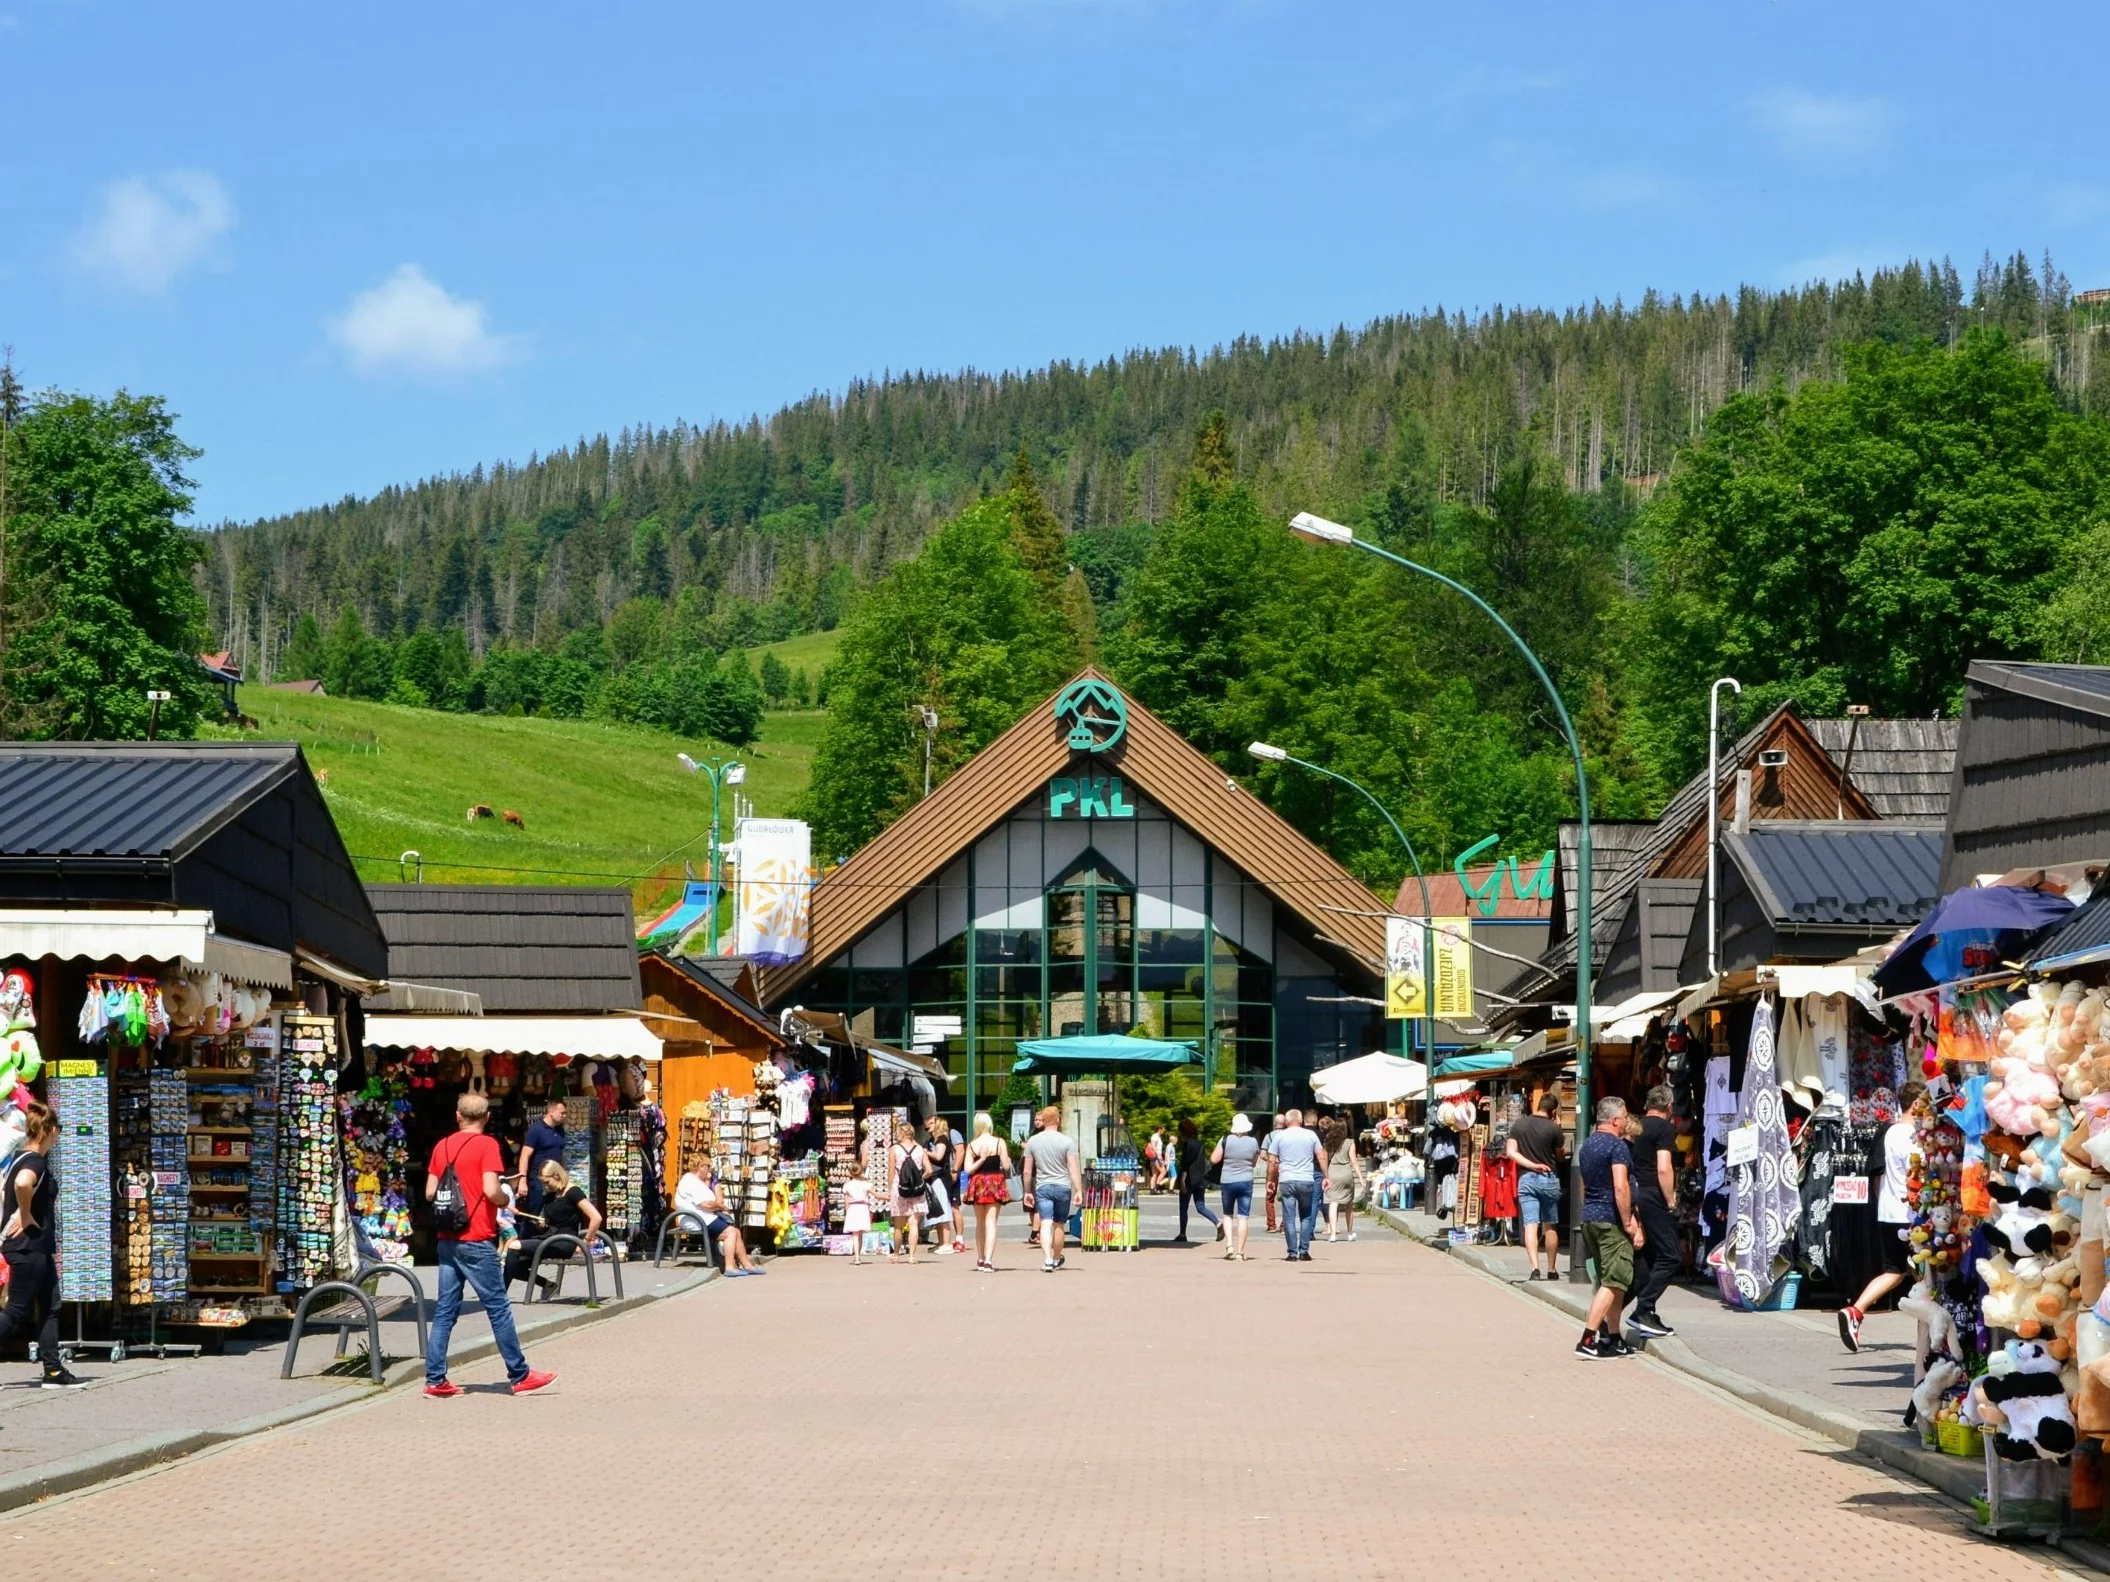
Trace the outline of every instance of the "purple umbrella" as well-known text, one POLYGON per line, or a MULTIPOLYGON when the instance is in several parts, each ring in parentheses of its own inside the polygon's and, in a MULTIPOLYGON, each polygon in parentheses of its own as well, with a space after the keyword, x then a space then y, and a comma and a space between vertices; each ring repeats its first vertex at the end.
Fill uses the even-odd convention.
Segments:
POLYGON ((2029 936, 2069 918, 2074 909, 2071 900, 2049 892, 2016 886, 1992 886, 1961 889, 1944 897, 1873 976, 1884 995, 1895 995, 1934 987, 1965 976, 1963 954, 1971 947, 1990 946, 2003 957, 2018 951, 2029 936))

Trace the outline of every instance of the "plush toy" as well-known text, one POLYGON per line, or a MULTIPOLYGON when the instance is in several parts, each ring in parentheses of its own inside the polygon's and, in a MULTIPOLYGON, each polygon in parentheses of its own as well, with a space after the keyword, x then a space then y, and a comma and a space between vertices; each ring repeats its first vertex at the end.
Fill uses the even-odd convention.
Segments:
POLYGON ((1967 1379, 1964 1367, 1944 1356, 1930 1362, 1922 1379, 1910 1393, 1913 1412, 1912 1423, 1933 1425, 1939 1404, 1959 1384, 1967 1379))
POLYGON ((1994 1062, 1995 1081, 1988 1082, 1984 1097, 1986 1115, 1994 1126, 2014 1137, 2024 1137, 2055 1132, 2058 1124, 2053 1115, 2060 1103, 2059 1083, 2050 1072, 2010 1054, 1994 1062))
POLYGON ((1987 1291, 1981 1306, 1981 1317, 1988 1328, 2012 1331, 2024 1320, 2023 1303, 2026 1294, 2011 1265, 2005 1258, 1979 1259, 1975 1268, 1987 1291))
POLYGON ((1913 1288, 1910 1294, 1898 1302, 1897 1310, 1926 1326, 1932 1351, 1942 1356, 1960 1359, 1963 1355, 1960 1336, 1954 1319, 1946 1307, 1936 1299, 1931 1286, 1924 1280, 1913 1288))
POLYGON ((2012 1182, 1989 1178, 1986 1191, 1998 1209, 1995 1218, 1983 1228, 1990 1244, 2013 1259, 2049 1255, 2054 1249, 2054 1225, 2055 1201, 2050 1191, 2043 1186, 2033 1170, 2018 1170, 2012 1182))
POLYGON ((2073 1416, 2060 1375, 2060 1363, 2039 1343, 2015 1340, 1988 1359, 1988 1371, 1976 1386, 1981 1396, 1981 1415, 1995 1426, 1994 1449, 2004 1460, 2062 1460, 2075 1448, 2077 1437, 2073 1416))

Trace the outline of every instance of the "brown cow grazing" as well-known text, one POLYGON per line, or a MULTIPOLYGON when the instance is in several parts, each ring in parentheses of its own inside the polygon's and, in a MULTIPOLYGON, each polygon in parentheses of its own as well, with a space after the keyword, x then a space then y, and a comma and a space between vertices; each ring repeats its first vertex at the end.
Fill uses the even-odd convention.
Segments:
POLYGON ((502 815, 503 821, 506 825, 521 829, 523 833, 525 828, 523 816, 513 809, 505 809, 502 815))
POLYGON ((489 805, 481 804, 475 804, 468 808, 466 815, 467 821, 471 822, 494 817, 494 811, 489 805))

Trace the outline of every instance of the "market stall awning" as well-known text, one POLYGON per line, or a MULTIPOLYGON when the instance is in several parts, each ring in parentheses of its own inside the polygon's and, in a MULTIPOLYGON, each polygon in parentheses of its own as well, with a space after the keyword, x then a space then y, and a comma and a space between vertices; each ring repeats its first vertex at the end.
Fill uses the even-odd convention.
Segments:
POLYGON ((291 989, 292 959, 284 952, 217 934, 210 910, 86 909, 0 909, 0 957, 82 959, 93 963, 113 959, 174 964, 191 971, 214 972, 241 983, 291 989))
POLYGON ((1610 1006, 1592 1006, 1593 1041, 1604 1043, 1633 1043, 1645 1037, 1649 1024, 1664 1008, 1687 992, 1683 987, 1667 990, 1642 992, 1610 1006))
POLYGON ((1498 1049, 1453 1056, 1441 1061, 1437 1068, 1437 1077, 1442 1078, 1462 1077, 1508 1070, 1516 1063, 1516 1050, 1498 1049))
POLYGON ((1310 1083, 1319 1101, 1331 1104, 1373 1104, 1422 1097, 1427 1089, 1427 1068, 1422 1063, 1380 1051, 1312 1072, 1310 1083))
POLYGON ((920 1076, 939 1083, 948 1083, 953 1079, 941 1062, 930 1056, 858 1038, 854 1046, 877 1068, 903 1075, 920 1076))
POLYGON ((560 1055, 604 1059, 637 1058, 658 1062, 663 1044, 637 1017, 620 1015, 556 1016, 463 1016, 378 1014, 365 1017, 365 1043, 368 1048, 438 1049, 490 1053, 560 1055))
POLYGON ((1161 1041, 1114 1035, 1082 1035, 1063 1038, 1021 1041, 1012 1071, 1018 1075, 1049 1075, 1153 1074, 1166 1072, 1199 1059, 1198 1051, 1192 1041, 1161 1041))

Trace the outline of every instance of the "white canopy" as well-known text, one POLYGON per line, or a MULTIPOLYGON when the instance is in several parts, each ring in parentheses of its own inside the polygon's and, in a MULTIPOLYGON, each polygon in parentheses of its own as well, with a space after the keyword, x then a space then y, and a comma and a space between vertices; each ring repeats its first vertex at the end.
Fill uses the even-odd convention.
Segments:
POLYGON ((40 958, 46 956, 100 962, 113 959, 175 964, 193 972, 214 972, 238 982, 290 989, 293 983, 291 958, 287 953, 216 934, 210 910, 80 909, 0 909, 0 957, 40 958))
POLYGON ((1376 1052, 1312 1072, 1310 1083, 1317 1098, 1328 1104, 1372 1104, 1421 1097, 1427 1088, 1427 1068, 1422 1063, 1387 1053, 1376 1052))
POLYGON ((368 1048, 427 1048, 492 1053, 559 1055, 605 1059, 636 1058, 659 1061, 663 1042, 634 1017, 619 1015, 544 1016, 473 1016, 376 1014, 365 1017, 365 1042, 368 1048))

